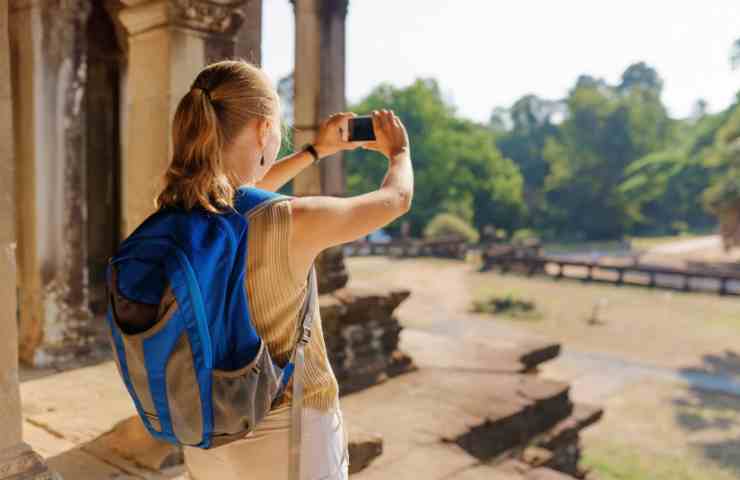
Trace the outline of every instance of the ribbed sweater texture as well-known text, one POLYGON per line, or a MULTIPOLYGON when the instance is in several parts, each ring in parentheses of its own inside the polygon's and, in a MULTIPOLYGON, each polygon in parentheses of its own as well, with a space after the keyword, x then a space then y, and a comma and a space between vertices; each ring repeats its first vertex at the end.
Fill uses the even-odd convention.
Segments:
MULTIPOLYGON (((294 344, 299 312, 307 291, 307 278, 299 278, 292 272, 290 260, 291 204, 289 200, 273 204, 254 214, 249 221, 247 252, 247 269, 246 282, 251 319, 255 328, 265 342, 274 360, 279 364, 285 364, 288 360, 294 344)), ((310 340, 305 350, 304 405, 325 411, 338 406, 338 384, 328 358, 323 332, 319 307, 316 303, 310 340)), ((289 403, 292 381, 281 404, 289 403)))

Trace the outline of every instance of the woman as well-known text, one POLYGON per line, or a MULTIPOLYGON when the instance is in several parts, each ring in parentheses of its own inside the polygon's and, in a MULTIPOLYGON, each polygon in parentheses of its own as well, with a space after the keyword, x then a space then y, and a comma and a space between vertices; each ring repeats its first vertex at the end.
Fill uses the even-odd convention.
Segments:
MULTIPOLYGON (((189 209, 198 206, 215 213, 232 204, 236 188, 244 185, 274 191, 281 187, 309 165, 337 152, 362 147, 380 152, 388 158, 388 170, 381 186, 375 191, 351 198, 301 197, 273 204, 251 218, 247 242, 247 289, 252 320, 275 361, 282 364, 288 361, 297 315, 307 290, 306 277, 317 255, 324 249, 360 238, 394 220, 409 209, 414 188, 409 143, 405 128, 394 113, 386 110, 374 111, 372 115, 376 138, 374 142, 347 142, 342 139, 342 128, 353 113, 336 113, 321 124, 314 145, 276 162, 281 142, 279 97, 266 76, 259 68, 242 61, 223 61, 208 66, 197 76, 190 90, 179 103, 173 122, 173 159, 165 176, 165 185, 157 200, 158 207, 179 205, 189 209)), ((329 363, 317 306, 312 335, 306 350, 301 471, 304 480, 346 479, 348 466, 347 440, 339 404, 337 381, 329 363)), ((290 391, 289 387, 282 402, 244 439, 213 449, 185 448, 186 465, 192 480, 287 479, 287 457, 290 426, 290 391)))

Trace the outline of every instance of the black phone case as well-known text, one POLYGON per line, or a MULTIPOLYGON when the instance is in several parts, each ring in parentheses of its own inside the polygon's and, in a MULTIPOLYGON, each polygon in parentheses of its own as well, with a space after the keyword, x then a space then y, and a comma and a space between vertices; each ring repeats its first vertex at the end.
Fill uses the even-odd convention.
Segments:
POLYGON ((348 122, 348 141, 370 141, 375 140, 375 136, 372 121, 372 117, 368 116, 363 116, 359 117, 350 118, 348 122))

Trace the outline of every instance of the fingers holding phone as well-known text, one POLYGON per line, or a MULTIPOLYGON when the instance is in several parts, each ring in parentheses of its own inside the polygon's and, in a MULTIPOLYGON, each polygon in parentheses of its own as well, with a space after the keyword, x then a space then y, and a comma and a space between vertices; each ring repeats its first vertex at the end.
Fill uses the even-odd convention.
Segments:
POLYGON ((403 124, 393 111, 385 109, 373 111, 371 116, 373 133, 374 133, 375 140, 365 144, 363 148, 377 151, 386 155, 389 159, 398 154, 409 150, 409 139, 405 128, 403 124))
POLYGON ((338 112, 330 116, 320 125, 314 145, 321 157, 328 156, 343 150, 352 150, 364 145, 367 142, 359 141, 349 141, 347 138, 348 120, 358 116, 354 113, 350 112, 338 112))

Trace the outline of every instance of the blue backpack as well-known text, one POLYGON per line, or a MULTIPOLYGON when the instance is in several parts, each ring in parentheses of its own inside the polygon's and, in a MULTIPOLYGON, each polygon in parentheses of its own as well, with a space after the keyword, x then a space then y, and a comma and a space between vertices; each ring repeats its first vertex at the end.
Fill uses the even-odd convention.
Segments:
POLYGON ((198 208, 188 211, 176 208, 161 209, 146 219, 121 245, 109 262, 108 273, 109 299, 107 317, 115 359, 123 381, 147 430, 158 439, 175 444, 208 448, 222 445, 243 437, 254 429, 280 398, 292 377, 291 473, 298 468, 304 354, 303 350, 310 337, 310 328, 317 295, 314 268, 309 275, 306 297, 296 322, 296 343, 287 365, 277 365, 251 322, 245 282, 249 217, 266 206, 291 198, 255 188, 241 188, 236 193, 234 211, 217 215, 198 208))

